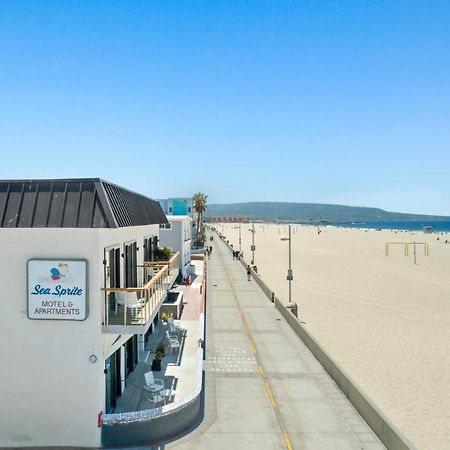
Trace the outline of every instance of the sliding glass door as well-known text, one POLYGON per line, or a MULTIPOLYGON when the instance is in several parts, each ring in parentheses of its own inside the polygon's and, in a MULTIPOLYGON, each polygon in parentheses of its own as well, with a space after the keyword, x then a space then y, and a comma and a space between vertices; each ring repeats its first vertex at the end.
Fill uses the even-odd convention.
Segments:
POLYGON ((121 395, 120 354, 120 350, 112 354, 105 362, 105 367, 106 409, 106 413, 112 413, 117 403, 117 397, 121 395))
POLYGON ((134 242, 129 244, 125 244, 125 250, 124 254, 125 258, 125 287, 137 287, 137 246, 136 242, 134 242))

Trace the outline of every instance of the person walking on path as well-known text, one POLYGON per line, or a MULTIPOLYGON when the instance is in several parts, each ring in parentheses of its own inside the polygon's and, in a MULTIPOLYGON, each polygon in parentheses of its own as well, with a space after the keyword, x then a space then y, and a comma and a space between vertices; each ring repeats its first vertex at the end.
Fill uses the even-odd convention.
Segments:
POLYGON ((247 267, 247 276, 249 282, 251 279, 251 269, 249 264, 247 267))

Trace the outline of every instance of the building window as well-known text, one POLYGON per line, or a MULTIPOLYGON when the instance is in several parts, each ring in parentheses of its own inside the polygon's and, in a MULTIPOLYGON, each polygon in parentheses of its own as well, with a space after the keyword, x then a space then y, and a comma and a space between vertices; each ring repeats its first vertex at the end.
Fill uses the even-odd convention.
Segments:
POLYGON ((172 224, 170 223, 166 223, 168 224, 160 224, 159 227, 161 229, 170 229, 172 228, 172 224))

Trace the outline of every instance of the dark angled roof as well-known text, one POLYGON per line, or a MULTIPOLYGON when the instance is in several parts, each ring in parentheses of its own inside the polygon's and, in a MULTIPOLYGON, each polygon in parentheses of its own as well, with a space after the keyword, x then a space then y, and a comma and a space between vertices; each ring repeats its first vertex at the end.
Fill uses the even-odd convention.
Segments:
POLYGON ((86 179, 25 180, 0 180, 0 227, 7 228, 11 227, 54 228, 66 227, 79 228, 113 228, 153 224, 168 223, 159 202, 98 178, 86 179))

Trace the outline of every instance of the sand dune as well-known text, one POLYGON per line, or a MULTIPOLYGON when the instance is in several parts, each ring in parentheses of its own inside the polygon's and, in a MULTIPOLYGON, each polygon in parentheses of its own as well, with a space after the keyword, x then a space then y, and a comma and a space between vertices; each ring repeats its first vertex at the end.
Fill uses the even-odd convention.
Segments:
MULTIPOLYGON (((325 227, 319 235, 316 228, 294 225, 292 237, 293 299, 299 304, 301 317, 308 329, 393 422, 419 449, 427 450, 450 449, 450 244, 443 243, 449 236, 426 235, 418 233, 354 230, 325 227), (404 256, 404 247, 399 245, 391 246, 389 256, 385 256, 386 241, 410 242, 414 240, 429 243, 429 256, 424 256, 423 247, 417 246, 417 265, 413 260, 412 245, 409 257, 404 256)), ((288 263, 288 243, 279 240, 287 232, 287 225, 257 224, 255 228, 255 263, 261 276, 280 298, 288 300, 288 285, 286 278, 288 263)), ((238 250, 239 229, 236 225, 229 224, 217 227, 238 250)), ((242 224, 241 233, 244 259, 251 260, 249 224, 242 224)))

